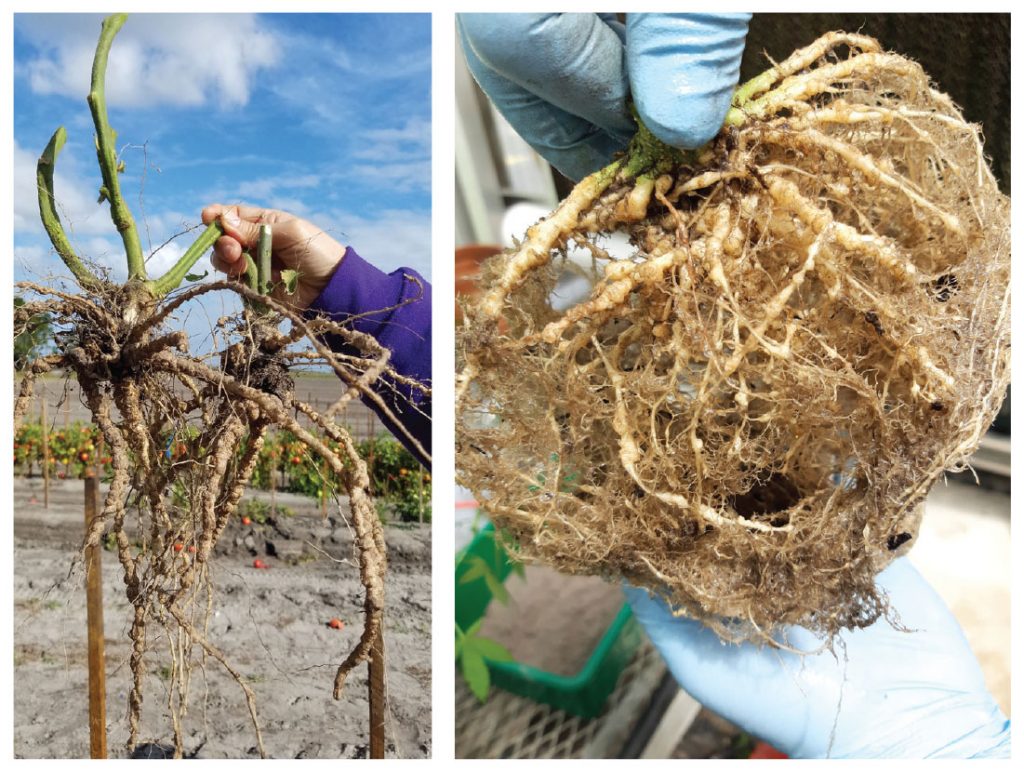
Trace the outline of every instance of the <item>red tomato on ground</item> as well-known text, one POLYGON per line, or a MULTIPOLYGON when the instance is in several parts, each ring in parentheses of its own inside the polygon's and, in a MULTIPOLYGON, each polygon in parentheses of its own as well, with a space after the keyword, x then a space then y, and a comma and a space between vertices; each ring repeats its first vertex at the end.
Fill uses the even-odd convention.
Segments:
POLYGON ((344 628, 344 624, 339 618, 333 618, 326 624, 331 628, 336 630, 340 630, 344 628))
POLYGON ((241 522, 243 526, 247 526, 251 525, 252 521, 248 516, 244 516, 241 518, 241 522))
POLYGON ((266 569, 270 567, 260 559, 258 558, 253 561, 253 567, 257 569, 266 569))
POLYGON ((182 543, 176 543, 172 546, 175 552, 180 552, 183 550, 184 546, 182 543))

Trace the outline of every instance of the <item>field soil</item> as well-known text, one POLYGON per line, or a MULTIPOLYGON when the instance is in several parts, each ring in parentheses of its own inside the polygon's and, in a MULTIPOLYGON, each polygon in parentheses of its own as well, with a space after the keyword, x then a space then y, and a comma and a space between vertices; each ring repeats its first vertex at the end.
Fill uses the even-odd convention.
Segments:
MULTIPOLYGON (((345 503, 330 508, 326 522, 313 500, 279 493, 276 501, 295 513, 245 527, 238 518, 226 530, 212 563, 215 590, 209 636, 254 688, 267 754, 279 758, 365 758, 368 741, 367 669, 364 664, 349 676, 341 701, 331 699, 335 668, 357 642, 362 622, 362 597, 345 503), (341 631, 327 626, 332 617, 344 621, 341 631), (269 566, 266 570, 252 567, 257 558, 269 566)), ((49 509, 44 509, 41 479, 14 480, 14 751, 17 758, 76 758, 89 756, 85 597, 81 572, 68 579, 68 570, 83 533, 83 481, 53 481, 49 509)), ((431 756, 431 559, 429 526, 387 526, 389 565, 385 624, 388 698, 387 757, 420 758, 431 756)), ((186 754, 198 758, 256 757, 254 735, 242 691, 213 660, 192 673, 192 706, 184 722, 186 754)), ((125 757, 130 616, 115 552, 103 551, 103 568, 109 756, 125 757)), ((140 738, 150 756, 158 756, 174 743, 167 704, 166 656, 151 656, 147 670, 140 738)), ((163 655, 168 642, 157 625, 149 626, 151 651, 163 655)), ((269 494, 249 491, 245 496, 268 501, 269 494)))

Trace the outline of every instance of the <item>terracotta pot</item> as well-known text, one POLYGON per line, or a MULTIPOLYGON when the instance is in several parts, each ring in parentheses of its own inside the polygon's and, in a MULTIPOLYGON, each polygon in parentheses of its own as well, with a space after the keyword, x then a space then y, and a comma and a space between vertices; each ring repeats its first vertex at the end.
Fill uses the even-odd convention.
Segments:
MULTIPOLYGON (((488 258, 500 252, 502 247, 494 245, 479 245, 475 244, 458 247, 455 252, 455 290, 456 298, 463 297, 472 297, 478 293, 477 284, 479 277, 479 268, 481 263, 488 258)), ((457 324, 461 322, 462 314, 457 303, 455 312, 457 324)))

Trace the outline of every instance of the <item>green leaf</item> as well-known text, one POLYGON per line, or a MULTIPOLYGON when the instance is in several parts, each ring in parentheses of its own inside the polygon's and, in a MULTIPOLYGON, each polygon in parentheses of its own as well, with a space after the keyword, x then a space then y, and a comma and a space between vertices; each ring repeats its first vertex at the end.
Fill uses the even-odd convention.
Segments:
POLYGON ((486 562, 478 556, 468 556, 467 561, 471 566, 459 577, 459 584, 461 585, 470 583, 484 577, 490 572, 490 568, 486 562))
POLYGON ((510 652, 502 645, 493 639, 482 637, 477 637, 467 640, 467 645, 479 653, 487 660, 494 662, 512 662, 514 659, 510 652))
POLYGON ((464 679, 472 692, 481 703, 486 701, 490 687, 490 673, 483 656, 472 648, 464 648, 461 659, 461 671, 464 679))
POLYGON ((194 274, 190 273, 185 275, 185 280, 194 282, 199 281, 203 279, 208 275, 209 271, 205 271, 201 274, 194 274))
POLYGON ((471 638, 475 636, 481 628, 484 618, 482 617, 478 619, 464 631, 465 638, 471 638))
POLYGON ((281 280, 287 294, 291 295, 296 292, 300 274, 297 270, 289 269, 281 270, 281 280))
POLYGON ((499 581, 495 575, 491 574, 486 574, 484 578, 488 588, 492 594, 493 598, 503 605, 507 605, 509 601, 509 595, 507 590, 503 584, 499 581))

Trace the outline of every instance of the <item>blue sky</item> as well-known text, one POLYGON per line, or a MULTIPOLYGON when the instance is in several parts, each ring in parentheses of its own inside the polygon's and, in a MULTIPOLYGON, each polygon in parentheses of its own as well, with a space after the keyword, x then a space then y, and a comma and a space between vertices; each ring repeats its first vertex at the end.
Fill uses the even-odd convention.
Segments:
MULTIPOLYGON (((126 168, 121 185, 138 223, 147 255, 175 234, 197 224, 204 204, 241 202, 284 209, 306 217, 386 271, 408 265, 430 276, 430 17, 426 14, 346 14, 194 15, 142 14, 131 15, 113 43, 107 74, 107 102, 126 168)), ((85 101, 101 15, 31 15, 14 16, 14 280, 69 274, 52 250, 39 222, 35 189, 35 162, 57 125, 65 125, 69 141, 58 161, 55 188, 66 230, 79 253, 125 276, 121 244, 104 205, 95 203, 100 180, 95 158, 91 117, 85 101)), ((195 234, 185 234, 151 255, 149 275, 160 275, 188 246, 195 234)))

